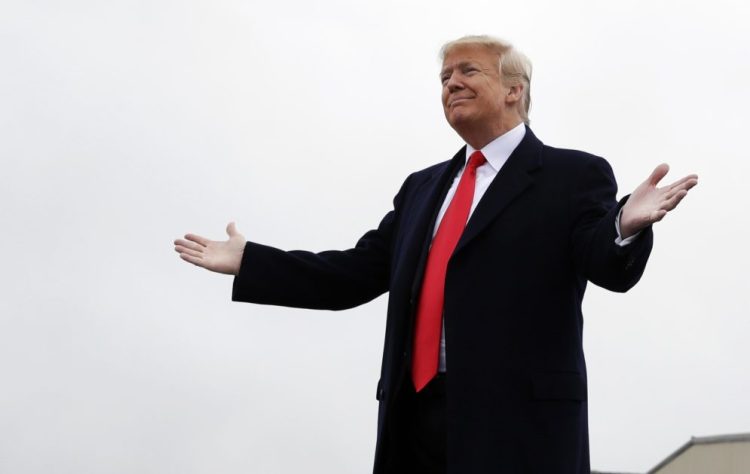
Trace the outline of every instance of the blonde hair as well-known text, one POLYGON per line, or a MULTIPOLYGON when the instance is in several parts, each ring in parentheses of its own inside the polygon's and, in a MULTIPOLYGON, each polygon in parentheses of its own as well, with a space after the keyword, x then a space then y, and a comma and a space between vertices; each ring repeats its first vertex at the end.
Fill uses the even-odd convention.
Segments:
POLYGON ((532 65, 529 59, 522 53, 513 47, 511 43, 486 35, 472 35, 462 37, 444 44, 440 50, 440 61, 444 60, 447 53, 455 47, 463 45, 477 45, 482 46, 497 54, 501 76, 506 86, 523 85, 523 93, 521 99, 518 103, 517 110, 523 121, 529 125, 529 110, 531 105, 530 88, 530 83, 532 72, 532 65))

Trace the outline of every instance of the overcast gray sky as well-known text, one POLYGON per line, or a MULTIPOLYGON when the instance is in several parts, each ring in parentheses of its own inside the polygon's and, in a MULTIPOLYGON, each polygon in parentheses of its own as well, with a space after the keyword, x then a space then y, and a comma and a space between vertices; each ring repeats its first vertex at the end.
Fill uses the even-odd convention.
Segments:
POLYGON ((372 469, 376 423, 375 389, 381 358, 386 297, 345 313, 316 312, 230 303, 231 278, 209 273, 181 261, 172 250, 172 240, 188 231, 219 239, 231 219, 249 239, 287 249, 348 248, 390 209, 392 197, 408 173, 451 157, 463 143, 442 119, 437 52, 443 42, 468 33, 488 33, 512 41, 534 61, 532 129, 548 145, 580 149, 606 157, 615 169, 622 195, 637 186, 660 161, 672 164, 667 182, 695 171, 701 181, 679 208, 655 228, 655 248, 642 282, 625 296, 590 287, 584 305, 589 384, 592 467, 600 469, 645 472, 692 436, 750 431, 750 376, 747 185, 750 168, 745 150, 750 106, 750 6, 741 0, 691 1, 378 1, 66 1, 0 0, 0 240, 3 250, 0 283, 0 473, 30 473, 362 473, 372 469))

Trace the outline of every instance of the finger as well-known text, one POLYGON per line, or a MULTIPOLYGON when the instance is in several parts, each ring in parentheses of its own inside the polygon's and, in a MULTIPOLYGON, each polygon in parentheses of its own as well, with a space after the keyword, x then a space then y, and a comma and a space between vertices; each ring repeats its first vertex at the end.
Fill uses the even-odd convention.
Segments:
POLYGON ((202 260, 202 259, 185 254, 180 254, 180 257, 184 260, 195 265, 203 267, 202 260))
POLYGON ((666 201, 662 204, 661 209, 669 211, 673 210, 679 203, 689 193, 685 190, 684 190, 677 193, 670 199, 666 201))
POLYGON ((210 242, 210 240, 204 237, 193 234, 185 234, 185 239, 195 242, 203 246, 207 246, 210 242))
POLYGON ((227 234, 231 237, 233 237, 238 234, 237 228, 236 227, 235 222, 231 222, 227 225, 226 230, 227 234))
POLYGON ((199 244, 185 240, 181 239, 177 239, 174 243, 176 246, 180 246, 197 251, 202 251, 205 247, 199 244))
POLYGON ((687 191, 693 188, 698 183, 696 179, 689 179, 683 182, 678 185, 671 188, 666 191, 663 196, 665 200, 671 199, 675 195, 683 191, 687 191))
POLYGON ((667 173, 669 170, 669 165, 665 163, 661 163, 663 164, 658 165, 651 174, 648 179, 648 183, 653 186, 656 186, 667 173))
POLYGON ((197 258, 201 258, 202 260, 203 254, 201 251, 198 251, 183 247, 184 246, 179 246, 179 245, 175 247, 175 251, 181 254, 185 254, 190 255, 197 258))
POLYGON ((686 183, 690 182, 694 182, 693 186, 698 183, 697 182, 698 176, 694 174, 692 174, 684 177, 674 182, 665 188, 672 190, 671 189, 678 187, 686 183))

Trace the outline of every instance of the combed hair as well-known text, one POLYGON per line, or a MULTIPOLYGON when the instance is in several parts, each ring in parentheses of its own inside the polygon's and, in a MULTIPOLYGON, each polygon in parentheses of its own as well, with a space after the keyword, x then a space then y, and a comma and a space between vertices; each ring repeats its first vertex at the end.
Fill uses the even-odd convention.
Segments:
POLYGON ((509 87, 520 84, 524 87, 522 97, 518 104, 518 112, 525 123, 529 125, 529 110, 531 105, 530 86, 532 67, 530 60, 510 43, 487 35, 473 35, 462 37, 444 44, 440 51, 440 61, 444 60, 447 53, 455 47, 461 45, 479 45, 487 48, 498 56, 501 76, 505 85, 509 87))

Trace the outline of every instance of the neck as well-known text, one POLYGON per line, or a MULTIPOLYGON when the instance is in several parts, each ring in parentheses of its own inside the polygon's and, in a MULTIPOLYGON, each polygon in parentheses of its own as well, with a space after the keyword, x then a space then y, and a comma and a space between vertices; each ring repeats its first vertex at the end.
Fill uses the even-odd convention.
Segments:
POLYGON ((508 132, 520 124, 523 120, 519 119, 504 121, 489 127, 475 127, 469 126, 464 129, 456 129, 457 132, 466 143, 472 146, 475 150, 480 150, 492 141, 508 132))

